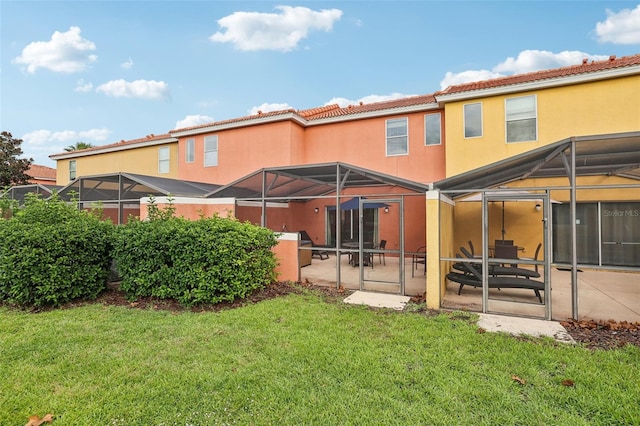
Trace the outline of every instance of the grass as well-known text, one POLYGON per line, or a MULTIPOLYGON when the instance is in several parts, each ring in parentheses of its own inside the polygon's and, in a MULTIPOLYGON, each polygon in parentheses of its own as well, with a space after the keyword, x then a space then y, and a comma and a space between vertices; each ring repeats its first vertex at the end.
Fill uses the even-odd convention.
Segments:
POLYGON ((24 425, 31 415, 55 414, 54 425, 207 425, 240 424, 262 425, 339 424, 344 425, 397 424, 573 424, 640 424, 640 349, 631 346, 611 351, 593 351, 544 339, 527 339, 492 333, 479 333, 471 314, 460 313, 430 317, 416 313, 401 313, 324 302, 320 296, 310 293, 277 298, 232 310, 202 313, 143 310, 97 305, 33 314, 0 308, 0 425, 24 425), (567 378, 576 385, 562 385, 567 378))

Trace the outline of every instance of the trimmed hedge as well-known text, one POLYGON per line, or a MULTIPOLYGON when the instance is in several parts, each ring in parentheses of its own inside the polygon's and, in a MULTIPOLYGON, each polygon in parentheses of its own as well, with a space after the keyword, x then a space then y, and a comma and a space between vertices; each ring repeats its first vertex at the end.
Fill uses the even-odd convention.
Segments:
POLYGON ((214 216, 193 221, 174 217, 145 221, 132 221, 116 228, 113 254, 118 272, 122 278, 120 287, 130 300, 144 296, 175 299, 185 306, 200 304, 211 304, 243 298, 256 289, 272 283, 276 278, 275 272, 276 260, 271 248, 277 243, 276 235, 270 230, 250 224, 214 216))
POLYGON ((24 209, 17 212, 13 218, 0 221, 0 300, 20 305, 43 306, 49 305, 56 306, 75 299, 95 299, 105 288, 111 260, 110 254, 112 246, 113 225, 100 219, 91 213, 80 211, 55 197, 48 200, 36 198, 28 199, 24 209))

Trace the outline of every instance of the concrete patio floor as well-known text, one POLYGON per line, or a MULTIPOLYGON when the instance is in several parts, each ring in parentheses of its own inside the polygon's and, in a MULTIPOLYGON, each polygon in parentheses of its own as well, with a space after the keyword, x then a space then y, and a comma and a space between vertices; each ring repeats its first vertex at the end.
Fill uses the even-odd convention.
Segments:
MULTIPOLYGON (((632 322, 640 322, 640 272, 629 272, 587 269, 583 268, 578 274, 578 305, 579 319, 627 321, 632 322)), ((363 272, 365 281, 364 288, 360 289, 359 282, 359 268, 351 266, 345 254, 341 260, 341 282, 344 289, 387 293, 400 295, 400 288, 398 276, 398 259, 387 256, 385 265, 380 264, 376 255, 373 267, 365 267, 363 272)), ((538 317, 544 317, 544 307, 538 303, 532 290, 512 289, 514 290, 489 290, 489 313, 538 317)), ((570 319, 572 315, 571 272, 551 267, 551 309, 552 319, 558 321, 570 319)), ((442 309, 457 309, 476 312, 482 312, 482 292, 480 288, 464 287, 460 295, 456 294, 459 286, 455 283, 448 283, 442 305, 442 309)), ((325 260, 313 259, 311 265, 301 268, 301 279, 309 281, 317 285, 336 286, 336 266, 335 255, 325 260)), ((411 258, 402 262, 405 269, 405 296, 424 295, 426 288, 426 278, 421 264, 411 277, 411 258)))

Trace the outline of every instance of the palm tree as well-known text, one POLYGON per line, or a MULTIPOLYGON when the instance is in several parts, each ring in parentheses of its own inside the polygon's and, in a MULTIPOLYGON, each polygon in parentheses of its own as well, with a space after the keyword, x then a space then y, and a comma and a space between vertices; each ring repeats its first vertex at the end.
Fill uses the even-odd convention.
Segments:
POLYGON ((65 151, 69 152, 86 149, 94 147, 91 143, 87 143, 80 141, 75 144, 76 145, 71 145, 65 148, 64 147, 65 151))

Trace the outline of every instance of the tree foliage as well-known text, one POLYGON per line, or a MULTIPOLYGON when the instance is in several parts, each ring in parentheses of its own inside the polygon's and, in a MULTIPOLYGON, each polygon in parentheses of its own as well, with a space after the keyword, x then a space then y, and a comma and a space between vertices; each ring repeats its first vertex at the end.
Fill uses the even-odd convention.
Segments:
POLYGON ((91 148, 94 146, 90 143, 80 141, 73 145, 69 145, 68 147, 64 148, 66 152, 70 152, 91 148))
POLYGON ((3 131, 0 135, 0 188, 16 185, 20 185, 27 184, 31 177, 26 173, 33 161, 32 157, 28 159, 23 158, 19 158, 23 153, 20 146, 23 141, 12 136, 9 132, 3 131))

